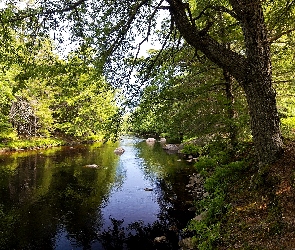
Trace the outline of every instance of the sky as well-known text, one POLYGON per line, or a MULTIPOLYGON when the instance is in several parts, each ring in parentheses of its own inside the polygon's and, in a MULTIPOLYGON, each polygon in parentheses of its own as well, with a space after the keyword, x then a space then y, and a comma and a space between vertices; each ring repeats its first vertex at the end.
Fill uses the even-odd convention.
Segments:
MULTIPOLYGON (((65 29, 60 33, 53 30, 51 30, 49 34, 51 38, 55 41, 56 48, 55 52, 64 57, 67 55, 76 48, 78 47, 78 43, 73 43, 70 38, 71 35, 69 30, 65 29), (55 38, 59 35, 63 36, 64 43, 59 43, 55 38)), ((151 49, 159 49, 161 48, 161 44, 159 42, 155 42, 151 43, 151 41, 153 37, 151 36, 148 41, 144 42, 141 46, 139 54, 139 57, 144 57, 148 56, 148 55, 147 51, 151 49)), ((33 0, 21 0, 19 1, 13 1, 20 9, 24 9, 33 0)), ((162 12, 157 23, 157 28, 160 29, 161 21, 167 16, 164 11, 163 14, 162 12)), ((10 1, 8 0, 0 0, 0 9, 2 9, 6 7, 6 3, 10 1)), ((142 40, 142 38, 141 37, 137 37, 135 41, 135 42, 139 44, 142 40)))

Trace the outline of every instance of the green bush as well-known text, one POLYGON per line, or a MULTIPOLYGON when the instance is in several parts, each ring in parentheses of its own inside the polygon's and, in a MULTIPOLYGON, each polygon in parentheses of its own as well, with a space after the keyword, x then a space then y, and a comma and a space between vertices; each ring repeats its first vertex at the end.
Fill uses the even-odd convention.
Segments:
POLYGON ((295 136, 295 117, 289 117, 285 118, 281 118, 281 125, 283 137, 284 136, 288 138, 294 138, 295 136))
POLYGON ((182 150, 181 149, 181 153, 187 154, 200 155, 201 155, 202 151, 202 147, 200 146, 195 145, 190 143, 186 144, 184 144, 184 146, 182 150))
POLYGON ((221 226, 232 206, 227 202, 227 194, 228 188, 232 186, 236 181, 240 180, 243 174, 247 169, 248 164, 244 161, 232 161, 232 155, 229 151, 227 152, 222 144, 211 144, 206 147, 206 155, 201 156, 195 166, 197 170, 205 179, 204 188, 209 194, 207 197, 196 203, 196 208, 197 214, 202 214, 202 220, 191 220, 188 226, 188 230, 193 231, 196 235, 192 238, 197 249, 216 249, 216 246, 222 238, 221 226))

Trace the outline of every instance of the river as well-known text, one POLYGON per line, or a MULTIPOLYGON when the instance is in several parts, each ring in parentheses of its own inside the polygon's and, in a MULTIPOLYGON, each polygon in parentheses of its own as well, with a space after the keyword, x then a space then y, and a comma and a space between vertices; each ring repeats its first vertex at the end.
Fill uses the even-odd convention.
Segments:
POLYGON ((161 147, 160 143, 148 144, 142 139, 126 136, 116 143, 97 143, 90 145, 83 145, 4 154, 0 155, 0 249, 56 249, 60 250, 77 249, 140 249, 163 249, 178 249, 178 242, 181 237, 181 231, 194 214, 188 210, 191 197, 185 186, 194 170, 193 166, 184 161, 180 161, 177 154, 168 154, 161 147), (126 150, 122 155, 114 155, 114 149, 120 146, 126 150), (155 242, 154 238, 166 236, 164 241, 155 242), (90 164, 97 164, 98 168, 84 167, 90 164))

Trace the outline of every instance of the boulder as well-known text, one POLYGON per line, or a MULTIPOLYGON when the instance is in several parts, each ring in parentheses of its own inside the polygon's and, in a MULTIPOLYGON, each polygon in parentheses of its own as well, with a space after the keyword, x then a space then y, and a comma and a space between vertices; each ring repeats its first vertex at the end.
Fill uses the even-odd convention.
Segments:
POLYGON ((174 144, 165 144, 163 147, 163 149, 171 151, 178 151, 180 149, 179 146, 180 145, 174 144))
POLYGON ((203 212, 200 214, 194 217, 193 220, 197 221, 201 221, 205 219, 204 218, 208 215, 207 214, 206 210, 205 212, 203 212))
POLYGON ((156 139, 154 138, 150 138, 146 139, 146 142, 149 143, 155 143, 156 141, 156 139))
POLYGON ((155 243, 165 243, 166 241, 166 236, 159 236, 161 237, 156 237, 154 240, 155 243))
POLYGON ((121 147, 117 148, 114 150, 114 153, 118 155, 122 155, 125 151, 126 150, 121 147))
POLYGON ((95 164, 88 164, 90 165, 86 165, 83 167, 92 168, 98 168, 99 166, 95 164))

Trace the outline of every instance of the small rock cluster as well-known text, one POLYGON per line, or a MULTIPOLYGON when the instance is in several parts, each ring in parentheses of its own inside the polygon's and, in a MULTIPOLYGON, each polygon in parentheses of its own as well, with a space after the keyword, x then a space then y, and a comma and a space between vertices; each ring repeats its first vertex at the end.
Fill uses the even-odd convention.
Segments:
POLYGON ((183 154, 180 153, 184 159, 186 159, 187 162, 197 162, 198 161, 198 157, 194 157, 193 155, 189 155, 183 154))
POLYGON ((156 141, 156 139, 154 138, 150 138, 146 139, 146 142, 149 143, 155 143, 156 141))
POLYGON ((94 169, 99 168, 99 166, 95 164, 88 164, 90 165, 86 165, 83 167, 90 168, 96 168, 94 169))
MULTIPOLYGON (((194 173, 194 174, 190 176, 189 181, 189 182, 186 186, 187 190, 188 189, 192 196, 193 200, 200 200, 209 196, 209 193, 205 191, 204 186, 204 181, 203 177, 199 174, 194 173)), ((192 238, 188 237, 189 238, 184 238, 180 240, 179 245, 181 250, 191 250, 195 249, 193 243, 192 238)), ((195 216, 192 220, 200 221, 206 216, 206 212, 204 212, 195 216)), ((191 209, 195 208, 196 207, 192 207, 191 209)))
POLYGON ((200 200, 210 195, 209 194, 209 193, 205 191, 204 186, 204 180, 201 176, 200 174, 195 174, 194 172, 194 174, 190 176, 189 182, 186 186, 186 187, 192 195, 192 198, 195 200, 200 200))
POLYGON ((165 150, 171 151, 175 151, 178 152, 180 149, 179 145, 177 144, 165 144, 161 147, 165 150))

